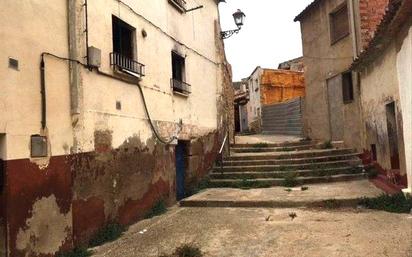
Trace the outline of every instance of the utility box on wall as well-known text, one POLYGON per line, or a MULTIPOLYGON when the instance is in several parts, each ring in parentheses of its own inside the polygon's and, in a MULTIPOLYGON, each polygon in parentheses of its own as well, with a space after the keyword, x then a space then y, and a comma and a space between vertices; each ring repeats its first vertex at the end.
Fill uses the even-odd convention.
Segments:
POLYGON ((38 135, 32 135, 31 138, 31 157, 35 158, 42 157, 47 157, 47 137, 38 135))
POLYGON ((95 47, 91 46, 88 49, 88 65, 92 66, 90 67, 99 68, 101 65, 101 50, 95 47))

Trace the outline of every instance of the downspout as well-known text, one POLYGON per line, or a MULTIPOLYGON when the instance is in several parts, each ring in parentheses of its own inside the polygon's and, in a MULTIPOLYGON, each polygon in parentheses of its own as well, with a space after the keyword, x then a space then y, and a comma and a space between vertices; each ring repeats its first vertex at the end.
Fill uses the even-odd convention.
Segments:
POLYGON ((355 0, 349 0, 349 9, 351 25, 352 35, 353 54, 354 59, 356 59, 358 56, 359 52, 358 35, 356 27, 357 23, 355 11, 355 5, 354 1, 357 1, 355 0))
POLYGON ((44 132, 45 129, 47 124, 46 117, 47 112, 46 101, 45 79, 45 67, 44 54, 41 55, 40 70, 40 80, 41 88, 40 86, 41 100, 41 127, 44 132))

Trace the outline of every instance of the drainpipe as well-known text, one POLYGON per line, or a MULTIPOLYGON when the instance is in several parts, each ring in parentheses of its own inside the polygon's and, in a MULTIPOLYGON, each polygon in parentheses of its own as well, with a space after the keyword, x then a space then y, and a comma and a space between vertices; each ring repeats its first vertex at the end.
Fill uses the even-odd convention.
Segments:
POLYGON ((355 0, 349 0, 349 9, 351 25, 352 35, 352 42, 353 46, 354 58, 355 60, 358 56, 359 51, 358 36, 356 26, 358 23, 356 18, 357 16, 355 12, 355 7, 356 5, 354 1, 357 1, 355 0))
POLYGON ((41 85, 40 89, 41 97, 41 127, 43 131, 46 127, 46 99, 45 80, 45 65, 44 56, 42 53, 41 57, 40 68, 40 79, 41 85))

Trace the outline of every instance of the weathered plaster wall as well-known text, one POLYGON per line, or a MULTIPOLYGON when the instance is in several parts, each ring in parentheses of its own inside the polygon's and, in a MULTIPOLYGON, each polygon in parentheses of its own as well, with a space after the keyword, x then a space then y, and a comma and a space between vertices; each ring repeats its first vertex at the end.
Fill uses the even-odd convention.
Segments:
MULTIPOLYGON (((348 70, 352 62, 353 55, 351 39, 350 35, 331 45, 329 19, 329 14, 345 1, 341 0, 333 0, 331 1, 321 1, 318 8, 311 11, 301 22, 302 40, 305 69, 306 98, 304 112, 304 120, 305 134, 313 139, 322 140, 330 140, 331 138, 329 111, 328 102, 327 79, 332 78, 339 74, 348 70)), ((347 104, 343 107, 344 118, 341 125, 344 126, 344 141, 346 145, 351 147, 360 148, 359 140, 360 136, 360 118, 357 114, 359 113, 359 90, 355 82, 354 87, 354 102, 347 104)))
POLYGON ((394 41, 374 62, 366 67, 361 73, 361 87, 362 109, 365 133, 365 139, 363 148, 370 150, 370 144, 376 144, 377 148, 377 159, 380 166, 387 170, 391 170, 391 158, 387 124, 386 104, 396 102, 396 114, 401 171, 401 175, 405 175, 405 154, 403 144, 403 112, 400 105, 399 91, 397 73, 397 62, 396 58, 397 54, 396 42, 394 41))
MULTIPOLYGON (((69 1, 75 17, 68 22, 68 1, 26 1, 19 3, 7 0, 2 2, 0 12, 1 38, 0 59, 0 76, 4 92, 0 97, 0 108, 3 114, 0 118, 1 153, 6 161, 7 188, 1 199, 8 225, 8 256, 50 256, 88 239, 99 227, 113 221, 129 224, 141 218, 160 197, 172 204, 175 200, 175 163, 174 147, 161 145, 153 139, 137 86, 79 67, 78 73, 64 61, 46 56, 47 127, 45 131, 40 130, 40 54, 44 52, 85 61, 84 9, 82 0, 69 1), (49 157, 36 160, 30 160, 30 137, 34 134, 48 135, 49 157), (8 67, 8 56, 18 59, 21 67, 17 71, 8 67), (121 110, 116 109, 116 100, 121 102, 121 110), (78 92, 71 91, 74 86, 78 92)), ((115 15, 136 28, 137 59, 146 65, 146 76, 139 82, 143 89, 151 116, 161 135, 166 138, 175 135, 192 143, 194 149, 187 170, 188 183, 198 180, 208 171, 214 160, 222 139, 221 128, 227 125, 233 133, 233 104, 230 65, 226 63, 223 46, 219 36, 218 10, 215 0, 202 0, 204 8, 187 14, 180 14, 166 1, 123 1, 136 11, 133 11, 117 0, 89 1, 89 44, 102 49, 102 72, 116 76, 109 66, 109 54, 112 50, 112 31, 111 16, 115 15), (170 86, 172 49, 186 56, 186 79, 192 86, 192 94, 186 98, 174 94, 170 86), (141 35, 143 29, 148 33, 146 39, 141 35), (179 120, 184 126, 179 130, 179 120)))
POLYGON ((401 39, 401 43, 399 46, 399 50, 397 54, 396 61, 397 72, 399 84, 400 106, 402 110, 403 130, 403 135, 405 151, 405 165, 408 182, 408 188, 406 191, 412 194, 412 61, 412 29, 409 23, 400 35, 401 39))

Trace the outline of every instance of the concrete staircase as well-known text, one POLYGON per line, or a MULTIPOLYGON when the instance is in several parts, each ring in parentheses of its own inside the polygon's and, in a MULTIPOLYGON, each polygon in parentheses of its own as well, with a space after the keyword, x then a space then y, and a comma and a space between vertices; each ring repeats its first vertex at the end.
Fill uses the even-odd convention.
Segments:
POLYGON ((298 98, 284 103, 271 105, 263 106, 262 111, 262 134, 271 134, 294 135, 301 136, 303 132, 302 131, 303 124, 302 123, 302 115, 301 113, 302 99, 298 98))
POLYGON ((367 177, 364 167, 356 152, 351 149, 320 149, 321 145, 309 141, 274 144, 260 144, 252 145, 248 144, 238 145, 233 145, 231 149, 232 153, 231 156, 224 159, 222 166, 216 166, 210 176, 209 186, 214 187, 248 187, 255 188, 275 186, 284 186, 287 181, 295 183, 299 185, 317 183, 338 182, 363 179, 367 177))

